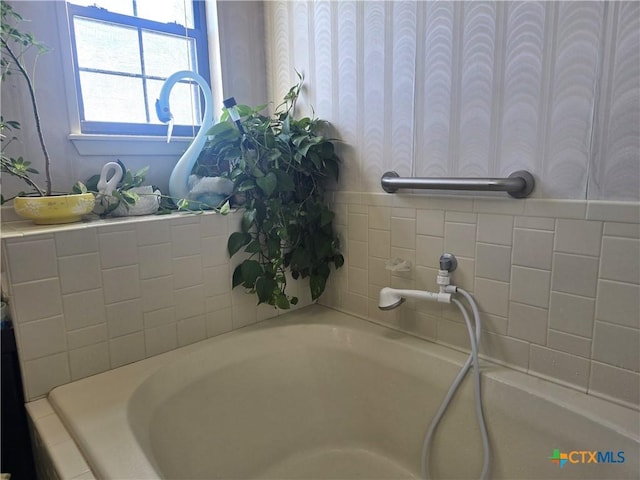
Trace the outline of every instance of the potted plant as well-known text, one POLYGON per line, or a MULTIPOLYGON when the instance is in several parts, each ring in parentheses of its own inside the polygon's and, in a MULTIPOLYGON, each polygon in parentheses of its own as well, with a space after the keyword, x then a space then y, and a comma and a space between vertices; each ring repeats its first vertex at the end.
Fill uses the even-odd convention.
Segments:
POLYGON ((239 104, 236 108, 241 120, 229 123, 229 112, 208 132, 210 136, 194 169, 198 174, 208 176, 226 176, 234 182, 234 192, 244 208, 240 231, 232 233, 228 240, 228 251, 231 257, 244 251, 245 257, 233 272, 233 287, 242 286, 258 296, 258 304, 266 303, 281 309, 287 309, 298 303, 298 298, 290 296, 286 293, 287 271, 295 279, 309 277, 311 299, 316 300, 323 292, 332 267, 339 268, 345 262, 339 250, 339 240, 333 229, 334 214, 328 207, 324 199, 327 183, 338 180, 339 160, 335 152, 333 141, 323 135, 327 123, 317 119, 294 117, 295 105, 303 82, 300 76, 300 82, 290 89, 283 102, 272 116, 261 113, 265 106, 253 108, 239 104))
POLYGON ((7 152, 7 146, 18 138, 13 133, 21 127, 19 122, 2 118, 0 124, 1 130, 2 150, 0 172, 15 176, 25 182, 32 191, 22 192, 10 199, 1 198, 2 202, 13 200, 14 208, 19 215, 32 220, 36 223, 52 224, 79 221, 82 215, 91 212, 95 201, 93 195, 85 190, 81 193, 68 195, 53 195, 51 177, 51 160, 44 139, 42 125, 35 93, 34 83, 26 64, 27 52, 34 51, 36 57, 48 51, 46 46, 34 38, 31 33, 21 31, 19 27, 24 18, 7 3, 2 0, 1 7, 2 18, 0 42, 2 54, 1 59, 2 81, 8 76, 16 74, 22 78, 26 85, 32 110, 39 143, 44 159, 45 187, 40 187, 30 175, 39 173, 30 162, 20 157, 12 157, 7 152))

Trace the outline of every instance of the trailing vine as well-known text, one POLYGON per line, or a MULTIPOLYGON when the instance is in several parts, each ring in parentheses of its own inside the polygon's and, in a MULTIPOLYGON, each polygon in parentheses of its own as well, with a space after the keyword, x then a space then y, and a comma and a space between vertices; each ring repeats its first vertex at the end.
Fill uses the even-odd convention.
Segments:
POLYGON ((240 231, 230 234, 227 247, 230 257, 243 252, 246 256, 233 272, 233 288, 241 286, 258 296, 258 304, 265 303, 286 310, 299 302, 297 297, 287 295, 287 270, 295 280, 309 277, 310 296, 315 301, 323 293, 333 265, 336 269, 343 265, 344 259, 340 252, 339 240, 333 229, 334 212, 329 209, 324 200, 327 183, 338 180, 340 160, 335 152, 333 140, 323 135, 326 125, 324 121, 307 117, 296 119, 293 114, 303 81, 300 77, 300 82, 291 88, 272 116, 261 113, 266 106, 254 108, 238 104, 237 110, 241 117, 240 126, 229 121, 228 111, 209 132, 210 137, 194 169, 195 174, 210 176, 226 176, 234 182, 234 192, 243 209, 240 231))

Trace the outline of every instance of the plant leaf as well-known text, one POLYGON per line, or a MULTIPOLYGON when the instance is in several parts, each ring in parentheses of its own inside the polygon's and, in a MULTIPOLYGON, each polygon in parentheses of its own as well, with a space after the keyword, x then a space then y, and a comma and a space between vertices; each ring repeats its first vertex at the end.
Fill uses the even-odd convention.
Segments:
POLYGON ((241 266, 241 270, 244 281, 244 285, 249 288, 249 287, 253 287, 258 277, 260 277, 264 272, 263 268, 258 261, 249 259, 242 262, 241 266))
POLYGON ((228 240, 227 246, 230 257, 239 251, 242 247, 246 245, 250 242, 252 238, 250 234, 243 232, 233 232, 230 236, 228 240))
POLYGON ((241 264, 235 267, 232 278, 232 288, 234 288, 243 283, 244 281, 242 274, 241 264))
POLYGON ((327 277, 320 275, 312 275, 310 278, 310 284, 309 282, 312 300, 316 300, 321 296, 324 291, 326 283, 327 277))
POLYGON ((268 172, 264 177, 256 178, 256 183, 261 190, 269 197, 273 194, 277 186, 277 176, 272 172, 268 172))

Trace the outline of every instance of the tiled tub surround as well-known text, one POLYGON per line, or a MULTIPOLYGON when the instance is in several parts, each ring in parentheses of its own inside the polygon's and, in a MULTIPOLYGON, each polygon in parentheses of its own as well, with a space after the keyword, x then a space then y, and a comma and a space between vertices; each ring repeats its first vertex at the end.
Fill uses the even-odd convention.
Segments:
MULTIPOLYGON (((45 395, 51 388, 238 328, 278 314, 277 310, 265 305, 256 308, 256 298, 240 289, 231 290, 231 274, 239 259, 230 260, 226 248, 229 232, 237 229, 240 218, 236 212, 227 216, 205 213, 123 219, 50 227, 29 225, 21 229, 25 222, 3 224, 2 258, 4 290, 8 292, 15 326, 27 399, 32 400, 45 395)), ((310 303, 306 288, 300 288, 300 307, 310 303)), ((299 290, 293 283, 291 292, 299 290)))
POLYGON ((636 409, 640 402, 640 204, 633 202, 522 200, 469 196, 394 195, 340 192, 335 195, 336 220, 345 249, 346 265, 334 275, 321 303, 455 348, 468 349, 466 329, 457 310, 441 304, 410 301, 390 312, 382 312, 377 308, 378 292, 384 286, 437 290, 436 278, 439 255, 445 251, 455 254, 460 265, 452 275, 452 282, 474 293, 481 311, 484 330, 480 350, 485 357, 515 368, 636 409), (414 267, 407 273, 393 273, 385 269, 385 261, 394 257, 409 259, 414 267))

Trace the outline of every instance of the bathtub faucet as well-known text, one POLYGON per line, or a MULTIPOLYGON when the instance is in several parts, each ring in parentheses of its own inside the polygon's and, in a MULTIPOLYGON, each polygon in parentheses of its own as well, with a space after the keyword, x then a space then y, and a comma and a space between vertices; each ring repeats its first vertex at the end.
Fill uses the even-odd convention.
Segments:
POLYGON ((451 302, 451 293, 439 292, 438 293, 419 290, 414 290, 396 289, 388 287, 385 287, 380 290, 379 299, 379 308, 382 310, 391 310, 401 305, 407 298, 411 298, 449 303, 451 302))

